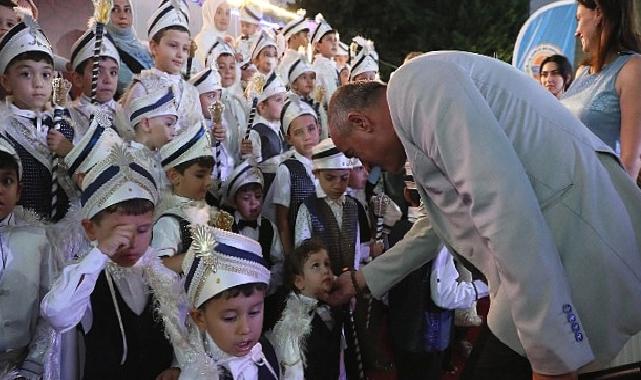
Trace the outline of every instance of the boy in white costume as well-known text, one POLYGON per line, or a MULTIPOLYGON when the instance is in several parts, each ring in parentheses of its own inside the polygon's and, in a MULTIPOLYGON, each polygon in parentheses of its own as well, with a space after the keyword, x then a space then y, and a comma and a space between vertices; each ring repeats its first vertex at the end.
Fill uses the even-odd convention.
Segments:
POLYGON ((157 300, 170 291, 177 276, 164 267, 149 244, 151 237, 154 205, 158 197, 158 191, 152 176, 143 164, 137 163, 125 145, 115 145, 107 158, 96 165, 84 178, 82 185, 82 224, 93 248, 75 263, 67 265, 41 303, 41 313, 58 332, 65 332, 80 324, 83 332, 86 350, 84 377, 147 378, 177 370, 171 368, 173 351, 163 332, 163 324, 154 318, 154 300, 150 294, 152 289, 157 300))

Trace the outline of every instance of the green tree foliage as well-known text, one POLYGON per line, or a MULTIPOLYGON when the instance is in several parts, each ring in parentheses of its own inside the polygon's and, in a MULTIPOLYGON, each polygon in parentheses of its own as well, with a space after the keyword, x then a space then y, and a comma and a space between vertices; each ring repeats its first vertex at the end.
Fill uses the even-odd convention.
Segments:
POLYGON ((399 66, 408 52, 415 51, 448 50, 465 50, 491 56, 510 62, 514 45, 519 29, 528 17, 529 0, 396 0, 382 1, 360 0, 297 0, 297 6, 306 9, 308 17, 312 18, 318 12, 322 13, 327 21, 340 32, 341 40, 349 44, 353 36, 360 35, 373 40, 381 60, 381 75, 386 79, 395 66, 399 66))

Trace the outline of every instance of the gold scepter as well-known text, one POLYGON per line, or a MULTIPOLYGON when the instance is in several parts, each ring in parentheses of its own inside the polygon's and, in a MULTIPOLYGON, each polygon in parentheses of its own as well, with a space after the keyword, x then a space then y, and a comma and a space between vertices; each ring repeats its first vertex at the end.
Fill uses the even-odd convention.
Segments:
POLYGON ((218 125, 222 126, 222 117, 225 107, 223 103, 219 100, 211 104, 208 109, 212 122, 212 137, 215 141, 215 161, 217 188, 219 194, 222 186, 221 174, 222 168, 221 159, 220 159, 222 148, 220 140, 214 138, 213 134, 216 127, 218 125))

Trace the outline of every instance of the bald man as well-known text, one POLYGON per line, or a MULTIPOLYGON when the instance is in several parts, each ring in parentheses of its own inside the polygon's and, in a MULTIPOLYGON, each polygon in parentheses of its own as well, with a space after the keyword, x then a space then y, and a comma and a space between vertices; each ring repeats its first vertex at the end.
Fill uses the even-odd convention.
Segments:
POLYGON ((470 261, 487 276, 492 301, 487 324, 500 342, 530 361, 533 379, 574 379, 577 373, 603 368, 620 350, 627 340, 641 329, 641 192, 625 173, 614 153, 537 83, 503 62, 467 52, 434 52, 410 60, 392 75, 388 86, 375 82, 354 84, 340 88, 331 99, 329 117, 331 135, 337 147, 350 156, 392 172, 399 171, 407 158, 429 217, 417 221, 404 240, 350 278, 349 272, 339 278, 332 302, 343 301, 355 293, 354 285, 380 297, 412 270, 435 258, 440 240, 470 261))

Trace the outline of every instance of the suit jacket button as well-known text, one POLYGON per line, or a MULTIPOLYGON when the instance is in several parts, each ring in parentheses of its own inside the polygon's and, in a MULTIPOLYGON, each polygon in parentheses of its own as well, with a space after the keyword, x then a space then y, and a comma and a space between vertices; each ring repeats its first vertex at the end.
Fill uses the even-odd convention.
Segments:
POLYGON ((566 304, 564 305, 563 306, 563 312, 567 314, 568 313, 572 312, 572 308, 571 305, 567 304, 566 304))
POLYGON ((575 340, 578 342, 582 342, 583 338, 583 334, 580 332, 576 332, 575 335, 575 340))
POLYGON ((572 330, 578 333, 580 331, 580 327, 579 323, 575 322, 573 322, 571 326, 572 330))
POLYGON ((576 322, 577 319, 575 314, 573 313, 568 313, 567 318, 568 322, 572 323, 576 322))

